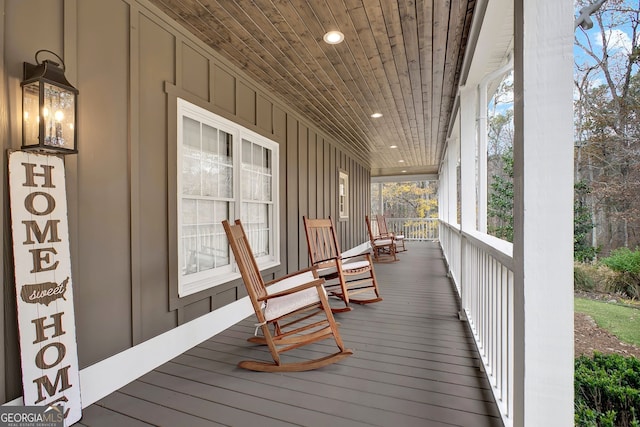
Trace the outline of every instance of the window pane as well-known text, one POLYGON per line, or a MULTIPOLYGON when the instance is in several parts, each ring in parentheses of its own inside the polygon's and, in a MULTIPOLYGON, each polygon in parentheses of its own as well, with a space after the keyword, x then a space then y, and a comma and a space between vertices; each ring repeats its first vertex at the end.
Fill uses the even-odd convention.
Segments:
POLYGON ((267 173, 271 175, 272 174, 271 161, 272 151, 266 148, 264 150, 263 156, 264 154, 263 164, 267 173))
POLYGON ((200 122, 184 116, 183 121, 183 145, 186 147, 191 147, 200 150, 200 122))
POLYGON ((252 159, 251 142, 248 141, 244 139, 242 141, 242 161, 243 167, 247 169, 248 170, 253 170, 252 166, 253 164, 252 159))
POLYGON ((232 167, 228 166, 221 166, 221 168, 218 176, 219 192, 219 196, 222 197, 229 198, 233 197, 233 171, 232 167))
POLYGON ((216 155, 218 154, 218 130, 210 126, 203 124, 202 129, 202 151, 208 154, 208 157, 211 157, 212 160, 216 159, 216 155))
POLYGON ((243 139, 242 144, 243 149, 242 160, 242 197, 244 200, 265 201, 272 201, 272 187, 271 150, 258 144, 253 143, 247 140, 243 139))
MULTIPOLYGON (((200 254, 198 271, 202 271, 214 268, 227 263, 223 261, 228 258, 228 246, 222 242, 220 238, 223 231, 220 222, 216 217, 216 208, 219 202, 199 200, 198 204, 198 232, 199 254, 200 254)), ((221 204, 226 205, 226 203, 221 204)))
POLYGON ((219 149, 218 153, 220 157, 222 163, 226 165, 232 165, 233 161, 232 154, 232 135, 227 133, 223 131, 219 131, 219 149))
POLYGON ((252 148, 253 148, 252 161, 253 159, 254 170, 260 173, 264 173, 264 168, 262 162, 262 153, 264 149, 261 146, 254 144, 252 148))
POLYGON ((208 196, 215 197, 219 196, 219 188, 218 184, 219 178, 219 165, 211 163, 207 163, 203 162, 202 179, 202 196, 208 196))
POLYGON ((183 199, 182 204, 182 221, 184 225, 190 225, 197 224, 197 204, 196 200, 187 199, 183 199))
POLYGON ((183 152, 182 167, 182 194, 195 195, 200 195, 201 191, 201 183, 200 164, 199 153, 192 150, 185 149, 183 152))
POLYGON ((270 217, 269 213, 270 209, 269 205, 256 203, 243 203, 241 219, 254 254, 256 257, 265 256, 270 254, 270 217))
POLYGON ((242 154, 241 177, 241 188, 242 186, 241 195, 242 199, 247 200, 253 199, 253 189, 255 178, 253 161, 252 160, 252 143, 243 138, 242 143, 242 154))
POLYGON ((181 267, 184 275, 210 270, 230 263, 229 248, 221 222, 225 219, 229 220, 229 214, 231 207, 229 202, 220 202, 205 200, 183 200, 182 252, 181 258, 182 262, 181 267))
POLYGON ((183 121, 182 178, 182 194, 195 195, 200 195, 201 191, 201 181, 200 164, 201 160, 200 145, 200 123, 194 120, 185 117, 183 121))
POLYGON ((265 201, 271 201, 272 199, 272 180, 271 176, 264 176, 262 182, 263 187, 262 190, 263 194, 262 195, 262 200, 265 201))
POLYGON ((183 275, 191 274, 197 271, 197 266, 195 262, 195 258, 191 256, 196 252, 197 244, 197 216, 196 207, 197 205, 195 200, 184 199, 182 202, 182 219, 181 242, 182 249, 180 259, 180 263, 179 267, 183 275))
POLYGON ((265 175, 263 181, 262 196, 261 200, 266 201, 272 201, 272 181, 273 171, 271 165, 271 161, 272 151, 265 148, 263 151, 263 159, 264 171, 265 175))
POLYGON ((215 128, 203 124, 202 129, 202 157, 201 166, 202 188, 202 195, 216 197, 218 194, 217 177, 218 165, 217 167, 218 158, 217 154, 218 150, 218 146, 217 142, 218 132, 215 128))

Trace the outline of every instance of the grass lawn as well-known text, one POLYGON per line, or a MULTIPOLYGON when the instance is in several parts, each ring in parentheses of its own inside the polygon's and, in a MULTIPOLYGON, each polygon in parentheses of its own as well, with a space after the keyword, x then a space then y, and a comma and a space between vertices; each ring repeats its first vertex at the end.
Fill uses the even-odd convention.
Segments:
POLYGON ((621 341, 640 346, 640 310, 638 309, 610 303, 581 298, 574 298, 574 307, 575 311, 587 314, 593 318, 598 326, 610 332, 618 337, 621 341))

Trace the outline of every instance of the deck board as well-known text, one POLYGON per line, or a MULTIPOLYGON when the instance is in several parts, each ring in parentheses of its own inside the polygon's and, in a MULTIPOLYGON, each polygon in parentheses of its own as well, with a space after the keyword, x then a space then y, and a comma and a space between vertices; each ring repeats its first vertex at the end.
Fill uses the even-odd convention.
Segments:
MULTIPOLYGON (((454 291, 447 277, 440 250, 436 243, 408 242, 408 251, 400 254, 398 263, 376 264, 376 272, 384 301, 366 306, 354 305, 352 312, 335 314, 345 343, 355 354, 337 363, 315 371, 295 373, 258 373, 237 368, 237 363, 244 359, 272 360, 266 348, 250 344, 245 339, 254 332, 252 316, 204 342, 85 409, 80 424, 90 426, 122 425, 134 427, 147 425, 170 426, 243 426, 247 425, 276 426, 449 426, 500 427, 502 423, 488 383, 479 368, 479 360, 467 325, 457 318, 458 307, 454 291)), ((284 356, 290 361, 319 357, 336 351, 335 343, 327 340, 288 353, 284 356)))

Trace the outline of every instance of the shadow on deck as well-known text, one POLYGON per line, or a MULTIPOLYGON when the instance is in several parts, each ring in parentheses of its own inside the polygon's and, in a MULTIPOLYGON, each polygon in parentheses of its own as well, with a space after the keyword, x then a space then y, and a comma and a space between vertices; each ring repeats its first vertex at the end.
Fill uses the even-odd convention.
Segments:
MULTIPOLYGON (((352 312, 336 314, 345 345, 355 351, 354 355, 338 363, 316 371, 282 374, 250 372, 236 367, 237 362, 246 358, 270 359, 267 350, 250 344, 245 339, 253 333, 253 316, 206 341, 83 410, 83 418, 78 425, 95 426, 239 426, 394 426, 463 426, 468 427, 503 426, 487 380, 479 369, 479 359, 466 324, 458 320, 455 292, 447 277, 438 243, 408 242, 408 251, 400 254, 398 263, 376 264, 376 272, 384 301, 366 306, 355 305, 352 312)), ((334 351, 333 343, 321 343, 290 352, 285 357, 313 357, 334 351)))

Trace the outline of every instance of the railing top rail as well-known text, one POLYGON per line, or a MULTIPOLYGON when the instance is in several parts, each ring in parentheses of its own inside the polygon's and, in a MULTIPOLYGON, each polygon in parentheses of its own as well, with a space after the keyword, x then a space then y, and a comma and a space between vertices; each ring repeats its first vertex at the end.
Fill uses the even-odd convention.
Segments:
POLYGON ((514 267, 513 262, 513 244, 511 243, 487 234, 476 231, 471 231, 467 232, 462 232, 463 237, 486 252, 491 256, 498 260, 499 262, 512 271, 514 267))
POLYGON ((440 219, 440 224, 441 224, 454 231, 458 233, 460 233, 460 225, 458 224, 451 224, 442 219, 440 219))
POLYGON ((385 217, 386 221, 404 221, 408 220, 417 221, 434 222, 440 220, 437 218, 429 218, 409 217, 385 217))
POLYGON ((460 225, 453 225, 441 220, 441 224, 460 234, 472 244, 480 248, 508 268, 513 271, 513 244, 509 242, 488 234, 473 230, 471 231, 460 231, 460 225))

